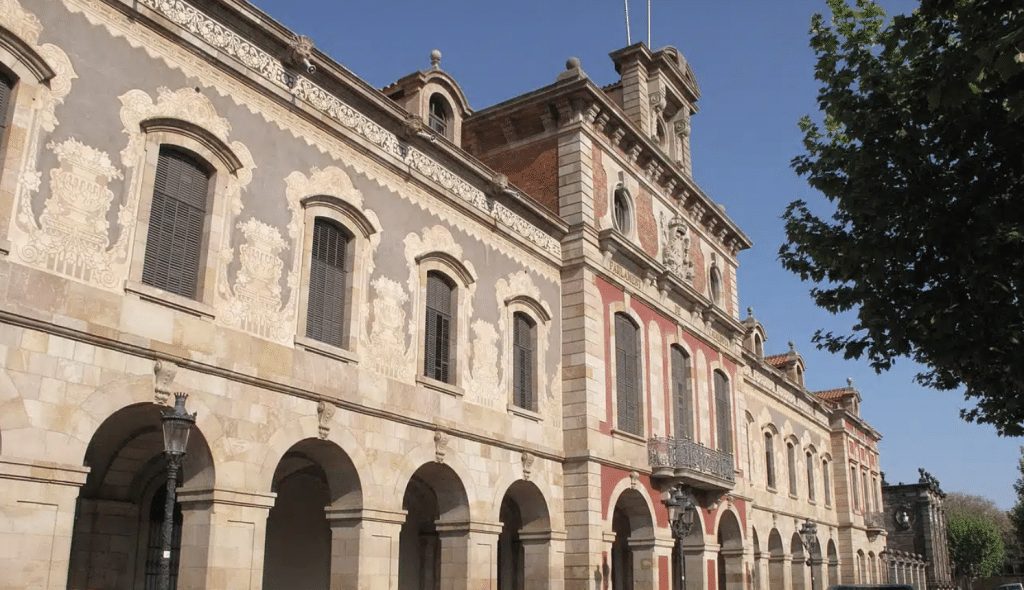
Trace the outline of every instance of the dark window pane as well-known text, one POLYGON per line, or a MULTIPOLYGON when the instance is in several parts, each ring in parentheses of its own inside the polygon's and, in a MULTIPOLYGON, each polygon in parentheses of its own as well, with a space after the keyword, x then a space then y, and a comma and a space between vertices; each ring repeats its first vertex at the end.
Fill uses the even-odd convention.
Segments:
POLYGON ((344 318, 348 275, 347 262, 348 238, 338 227, 326 220, 317 217, 315 223, 310 268, 309 296, 307 306, 307 336, 332 345, 341 347, 344 343, 344 318))

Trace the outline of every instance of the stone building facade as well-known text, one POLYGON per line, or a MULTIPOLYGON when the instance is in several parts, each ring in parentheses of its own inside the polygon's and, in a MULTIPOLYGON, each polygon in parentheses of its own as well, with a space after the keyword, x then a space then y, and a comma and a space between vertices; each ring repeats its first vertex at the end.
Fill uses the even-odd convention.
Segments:
POLYGON ((925 582, 919 586, 934 590, 948 590, 955 587, 947 540, 945 514, 943 503, 945 496, 938 481, 923 469, 919 469, 920 475, 918 482, 909 484, 890 484, 883 482, 882 490, 886 511, 884 516, 888 535, 888 545, 886 553, 890 578, 895 583, 925 582))
POLYGON ((112 589, 154 587, 166 473, 159 415, 178 391, 198 417, 185 460, 174 518, 173 583, 181 589, 583 589, 673 588, 673 555, 683 554, 687 588, 821 588, 827 583, 878 581, 886 531, 879 525, 878 434, 859 415, 860 394, 852 387, 814 393, 803 387, 804 360, 795 352, 765 356, 766 330, 751 314, 740 320, 736 255, 752 243, 692 178, 690 124, 701 90, 679 51, 634 45, 610 54, 620 80, 599 88, 574 59, 551 85, 476 112, 433 52, 430 66, 378 91, 243 0, 0 0, 0 116, 4 122, 0 176, 0 589, 112 589), (664 498, 678 484, 693 498, 698 525, 679 542, 671 535, 664 498), (796 532, 807 519, 817 524, 817 539, 805 548, 796 532))

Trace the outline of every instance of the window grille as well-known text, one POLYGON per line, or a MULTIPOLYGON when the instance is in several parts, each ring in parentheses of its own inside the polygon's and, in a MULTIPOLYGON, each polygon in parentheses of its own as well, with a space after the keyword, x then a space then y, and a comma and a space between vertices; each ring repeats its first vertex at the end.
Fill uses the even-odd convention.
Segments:
POLYGON ((206 212, 209 178, 200 162, 185 153, 165 146, 160 149, 158 160, 143 270, 142 282, 165 291, 193 299, 197 298, 197 287, 206 212))
POLYGON ((642 435, 642 422, 640 412, 640 381, 638 343, 639 330, 628 317, 623 314, 618 314, 615 319, 616 349, 616 376, 618 415, 618 427, 623 431, 638 435, 642 435))
POLYGON ((776 486, 773 437, 770 433, 765 433, 764 436, 765 458, 766 468, 766 482, 768 487, 774 489, 776 486))
POLYGON ((623 234, 628 234, 631 224, 628 191, 624 188, 619 188, 615 190, 613 198, 613 222, 616 229, 623 234))
POLYGON ((339 227, 323 218, 317 218, 314 223, 314 231, 310 264, 309 291, 307 306, 307 337, 339 347, 344 345, 344 321, 348 281, 347 252, 349 239, 339 227))
POLYGON ((439 273, 429 272, 427 278, 425 354, 424 376, 449 384, 452 380, 451 343, 453 285, 439 273))
POLYGON ((690 359, 681 347, 675 346, 671 348, 672 358, 672 385, 675 415, 675 436, 679 438, 692 439, 692 419, 693 413, 690 386, 690 359))
POLYGON ((535 410, 534 380, 535 350, 534 352, 535 325, 526 314, 518 312, 513 315, 513 371, 514 405, 526 409, 535 410))

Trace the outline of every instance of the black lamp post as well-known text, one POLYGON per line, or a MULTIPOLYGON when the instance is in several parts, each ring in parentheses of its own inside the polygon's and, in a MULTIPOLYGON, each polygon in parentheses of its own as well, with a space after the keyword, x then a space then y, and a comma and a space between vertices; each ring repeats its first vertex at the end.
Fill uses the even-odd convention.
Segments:
POLYGON ((817 529, 816 524, 808 519, 802 525, 799 534, 803 545, 808 555, 806 562, 810 569, 811 585, 811 590, 814 590, 815 583, 814 576, 814 570, 812 556, 812 550, 816 541, 816 537, 817 529))
POLYGON ((190 431, 195 423, 196 413, 188 414, 185 409, 186 393, 175 393, 175 407, 171 410, 161 412, 164 441, 164 450, 168 465, 168 473, 164 519, 161 538, 161 554, 158 590, 170 590, 170 564, 177 476, 186 452, 190 431))
POLYGON ((690 497, 681 484, 672 488, 669 493, 669 497, 663 501, 669 513, 669 523, 678 548, 676 555, 675 569, 678 573, 678 590, 685 590, 685 560, 683 552, 683 540, 691 531, 696 521, 696 508, 690 497))

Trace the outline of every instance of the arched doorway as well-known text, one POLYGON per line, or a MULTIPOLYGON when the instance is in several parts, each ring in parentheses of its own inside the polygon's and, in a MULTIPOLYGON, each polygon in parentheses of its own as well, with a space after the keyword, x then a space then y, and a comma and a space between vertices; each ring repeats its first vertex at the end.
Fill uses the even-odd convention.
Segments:
POLYGON ((751 532, 754 563, 752 574, 751 586, 753 590, 763 590, 762 581, 762 569, 764 566, 764 556, 761 551, 759 540, 756 529, 752 527, 751 532))
POLYGON ((498 590, 520 590, 545 587, 551 579, 550 556, 550 521, 547 506, 542 494, 535 485, 527 481, 520 480, 513 483, 506 492, 502 500, 499 517, 502 524, 502 530, 499 536, 497 553, 498 569, 498 590))
POLYGON ((794 533, 791 539, 790 549, 792 557, 791 586, 793 590, 803 590, 807 588, 806 579, 808 572, 807 559, 801 539, 798 533, 794 533))
POLYGON ((828 572, 828 585, 837 585, 840 583, 839 566, 839 558, 834 540, 829 539, 827 546, 828 572))
POLYGON ((780 533, 777 529, 772 529, 769 535, 768 545, 769 559, 769 586, 770 590, 787 590, 785 582, 785 552, 780 533))
MULTIPOLYGON (((69 565, 68 588, 87 588, 99 590, 118 590, 134 588, 156 589, 162 555, 161 536, 167 487, 167 468, 160 415, 167 407, 151 403, 130 405, 115 412, 98 427, 86 450, 84 464, 91 469, 80 492, 73 531, 69 565)), ((215 480, 213 459, 204 436, 198 427, 193 427, 188 443, 187 452, 178 476, 178 487, 212 488, 215 480)), ((178 588, 178 565, 184 537, 192 555, 207 555, 208 529, 190 519, 176 502, 173 519, 170 588, 178 588)))
POLYGON ((611 590, 632 590, 636 587, 648 587, 654 583, 652 568, 641 566, 644 559, 651 559, 653 555, 654 532, 652 515, 643 496, 637 490, 627 489, 619 497, 612 512, 612 528, 614 539, 611 549, 611 590))
POLYGON ((719 522, 717 535, 719 547, 717 562, 718 590, 744 590, 743 542, 741 529, 737 518, 733 512, 727 510, 722 516, 719 522))
POLYGON ((465 488, 455 472, 449 467, 440 463, 428 463, 420 467, 409 480, 403 499, 403 508, 408 513, 400 531, 399 552, 399 590, 456 590, 467 587, 468 534, 469 510, 465 488))
POLYGON ((318 439, 305 439, 292 446, 282 457, 274 473, 272 490, 278 495, 267 519, 263 580, 263 590, 311 590, 332 587, 331 578, 358 579, 358 518, 350 512, 362 505, 359 477, 349 457, 334 443, 318 439))

